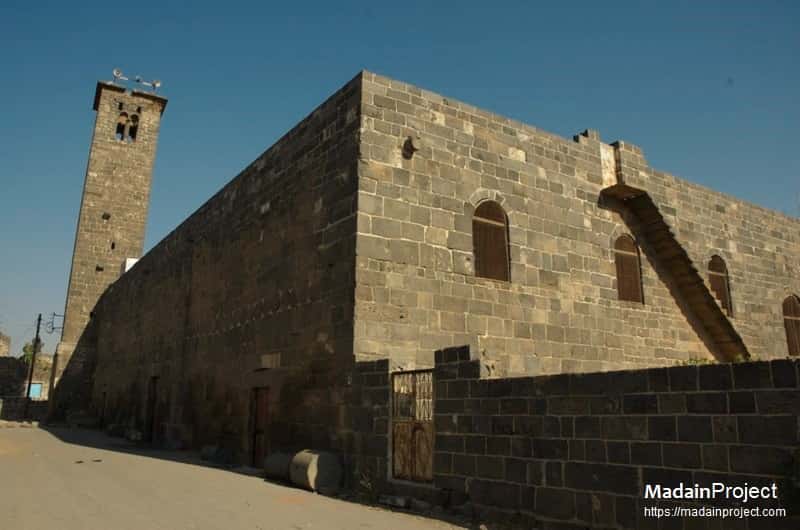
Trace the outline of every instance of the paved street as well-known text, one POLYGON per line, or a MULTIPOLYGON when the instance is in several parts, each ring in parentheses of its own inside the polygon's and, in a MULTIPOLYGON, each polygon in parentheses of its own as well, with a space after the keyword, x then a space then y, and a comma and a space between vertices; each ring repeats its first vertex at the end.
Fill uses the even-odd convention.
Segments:
POLYGON ((64 429, 0 428, 0 529, 31 529, 88 530, 125 529, 145 530, 210 529, 379 529, 438 530, 460 528, 440 521, 365 506, 270 483, 258 477, 205 466, 188 453, 136 450, 124 441, 110 438, 96 432, 64 429))

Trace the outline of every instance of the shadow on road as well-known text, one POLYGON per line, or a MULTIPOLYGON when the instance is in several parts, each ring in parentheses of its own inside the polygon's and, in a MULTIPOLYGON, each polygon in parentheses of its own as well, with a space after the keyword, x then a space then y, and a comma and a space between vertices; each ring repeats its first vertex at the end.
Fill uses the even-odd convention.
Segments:
POLYGON ((260 470, 244 467, 232 467, 202 459, 199 454, 193 451, 180 451, 154 446, 146 442, 135 442, 119 437, 112 437, 102 431, 83 428, 73 428, 65 426, 57 426, 40 424, 39 428, 49 433, 65 443, 98 449, 121 452, 149 458, 159 459, 188 464, 214 468, 249 475, 257 475, 260 470))
MULTIPOLYGON (((244 466, 239 467, 226 465, 203 459, 198 452, 186 450, 173 450, 154 446, 146 442, 135 442, 122 438, 110 436, 103 431, 97 430, 40 424, 39 428, 65 443, 99 450, 112 451, 185 464, 218 469, 223 472, 230 472, 250 476, 257 476, 267 483, 304 491, 288 482, 264 478, 262 470, 244 466)), ((439 509, 424 512, 369 502, 354 495, 350 492, 345 492, 335 497, 340 501, 393 512, 416 515, 454 525, 460 528, 470 529, 503 530, 509 526, 481 525, 467 521, 463 515, 452 514, 439 509)))

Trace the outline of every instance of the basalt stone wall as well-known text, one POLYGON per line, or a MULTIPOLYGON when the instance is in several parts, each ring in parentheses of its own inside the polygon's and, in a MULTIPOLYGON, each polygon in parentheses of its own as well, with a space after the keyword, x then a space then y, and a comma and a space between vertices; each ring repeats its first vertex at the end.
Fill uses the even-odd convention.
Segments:
POLYGON ((752 355, 764 359, 788 356, 788 347, 783 323, 782 302, 787 296, 800 293, 800 220, 681 179, 649 167, 641 148, 624 142, 619 152, 620 170, 626 184, 646 190, 655 201, 669 226, 707 282, 708 263, 715 254, 724 259, 728 272, 733 314, 731 322, 740 334, 752 355))
POLYGON ((719 253, 728 263, 734 311, 733 321, 752 353, 762 358, 783 357, 788 352, 780 307, 786 293, 800 291, 800 222, 650 169, 638 147, 620 141, 615 148, 600 141, 594 130, 570 140, 416 87, 367 72, 363 76, 359 177, 355 328, 355 352, 359 358, 388 355, 396 368, 431 367, 434 349, 465 343, 484 353, 495 373, 529 374, 592 371, 674 365, 678 360, 711 356, 658 271, 663 268, 642 254, 644 304, 617 300, 613 244, 617 236, 630 232, 623 219, 600 202, 600 190, 616 183, 618 177, 649 192, 704 278, 709 257, 719 253), (474 276, 471 217, 477 204, 485 200, 499 201, 508 215, 510 244, 510 282, 494 281, 474 276))
POLYGON ((22 359, 7 356, 0 358, 0 397, 20 396, 24 395, 28 366, 22 359))
POLYGON ((48 410, 48 401, 29 400, 24 397, 0 397, 0 420, 15 422, 18 421, 43 421, 46 417, 48 410))
POLYGON ((105 423, 124 423, 146 432, 154 415, 155 439, 197 447, 207 444, 229 445, 239 460, 246 461, 251 449, 251 390, 256 387, 269 387, 269 421, 292 423, 297 437, 314 438, 315 424, 296 411, 307 405, 295 399, 312 377, 312 364, 347 371, 353 367, 352 349, 357 146, 360 92, 358 76, 329 98, 151 250, 105 292, 96 309, 98 359, 93 388, 93 408, 105 423))
POLYGON ((435 486, 448 491, 455 502, 470 501, 482 516, 538 523, 537 528, 586 529, 706 528, 708 520, 683 518, 660 519, 645 517, 644 507, 695 506, 736 506, 734 501, 709 500, 681 504, 643 499, 645 484, 710 486, 714 482, 768 486, 776 483, 782 498, 776 501, 752 501, 750 507, 782 507, 795 512, 794 518, 715 519, 713 528, 797 528, 800 512, 797 481, 798 449, 798 416, 800 409, 797 361, 785 360, 752 363, 703 365, 628 371, 515 378, 481 379, 481 363, 471 359, 468 347, 437 350, 435 374, 435 486))
MULTIPOLYGON (((0 361, 0 397, 20 397, 25 396, 30 372, 30 365, 21 358, 13 357, 2 357, 0 361)), ((48 390, 52 367, 52 356, 39 353, 37 357, 32 377, 32 383, 38 383, 42 385, 39 399, 46 400, 48 396, 48 390)))
POLYGON ((67 409, 86 408, 90 399, 92 375, 96 361, 95 340, 92 319, 92 310, 105 290, 119 277, 122 264, 126 258, 139 257, 143 249, 152 175, 161 120, 167 101, 156 94, 128 90, 114 83, 98 82, 94 102, 96 115, 78 219, 61 339, 54 352, 55 388, 52 398, 51 419, 62 420, 67 409), (117 135, 120 126, 127 133, 117 135))
POLYGON ((335 367, 316 361, 309 369, 284 378, 283 385, 287 390, 281 406, 292 413, 275 417, 269 428, 272 433, 271 450, 296 451, 309 448, 332 451, 341 456, 344 470, 344 487, 362 491, 369 483, 375 491, 386 491, 385 484, 388 450, 389 396, 389 361, 385 360, 343 363, 335 367))

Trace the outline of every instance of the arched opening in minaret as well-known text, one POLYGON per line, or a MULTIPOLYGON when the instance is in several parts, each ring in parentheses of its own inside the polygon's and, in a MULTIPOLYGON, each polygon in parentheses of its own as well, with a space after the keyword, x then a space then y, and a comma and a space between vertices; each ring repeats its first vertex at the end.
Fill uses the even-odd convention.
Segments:
POLYGON ((139 120, 138 116, 135 114, 130 117, 127 141, 131 142, 136 140, 138 129, 139 120))
POLYGON ((115 138, 119 141, 124 141, 126 132, 125 130, 128 123, 128 117, 127 113, 123 112, 119 115, 117 122, 115 134, 115 138))

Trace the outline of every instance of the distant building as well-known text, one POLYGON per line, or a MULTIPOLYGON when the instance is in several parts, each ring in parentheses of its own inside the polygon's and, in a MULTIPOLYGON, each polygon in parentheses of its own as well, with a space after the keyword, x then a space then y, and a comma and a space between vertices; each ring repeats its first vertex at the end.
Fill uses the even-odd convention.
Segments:
POLYGON ((11 341, 10 337, 0 332, 0 357, 7 356, 10 354, 11 345, 11 341))
MULTIPOLYGON (((30 373, 30 365, 21 357, 5 356, 0 359, 0 398, 18 398, 27 396, 28 380, 30 373)), ((36 357, 36 361, 31 382, 31 388, 30 397, 35 400, 47 400, 49 395, 49 387, 53 360, 52 355, 40 353, 36 357)))

